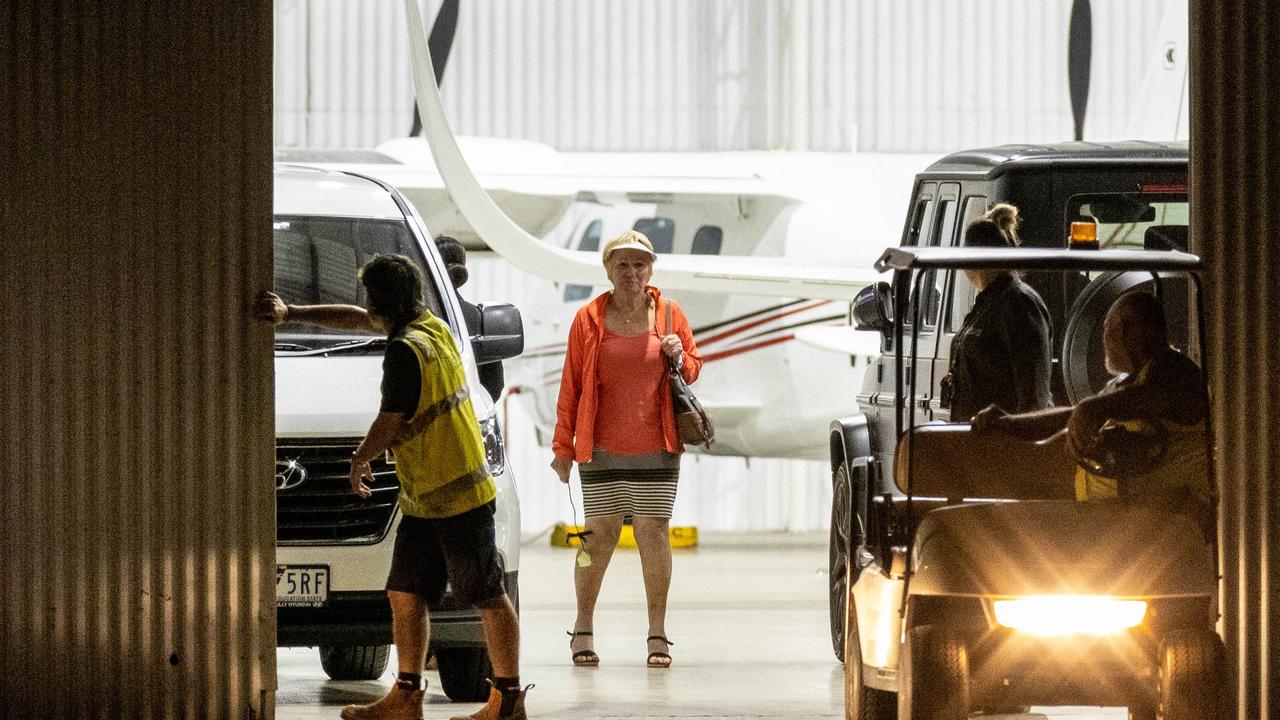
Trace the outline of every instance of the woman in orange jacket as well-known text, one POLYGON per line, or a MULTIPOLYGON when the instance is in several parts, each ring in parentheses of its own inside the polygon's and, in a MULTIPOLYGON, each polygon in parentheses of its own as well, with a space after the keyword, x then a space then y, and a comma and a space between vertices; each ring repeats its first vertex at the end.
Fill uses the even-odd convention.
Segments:
POLYGON ((577 312, 570 331, 558 402, 552 466, 562 483, 568 483, 573 463, 578 461, 585 515, 584 548, 589 551, 591 564, 575 566, 577 615, 570 643, 574 665, 598 665, 599 657, 593 650, 593 615, 601 585, 626 515, 632 515, 632 526, 641 558, 648 608, 647 666, 664 669, 672 664, 665 626, 666 604, 671 575, 669 532, 683 446, 678 438, 666 372, 668 360, 677 364, 686 382, 695 382, 702 364, 684 311, 649 284, 656 255, 647 236, 631 230, 606 244, 601 257, 614 290, 600 295, 577 312))

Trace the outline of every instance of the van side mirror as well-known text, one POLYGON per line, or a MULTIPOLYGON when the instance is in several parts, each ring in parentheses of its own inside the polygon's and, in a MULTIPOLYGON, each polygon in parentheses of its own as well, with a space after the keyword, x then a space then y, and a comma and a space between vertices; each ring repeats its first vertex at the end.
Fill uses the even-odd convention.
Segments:
POLYGON ((861 331, 873 331, 886 334, 892 330, 892 291, 889 283, 881 281, 863 288, 856 296, 853 302, 852 313, 855 329, 861 331))
POLYGON ((502 303, 479 306, 481 318, 479 332, 470 339, 478 364, 486 364, 519 356, 524 350, 524 335, 521 314, 514 305, 502 303))

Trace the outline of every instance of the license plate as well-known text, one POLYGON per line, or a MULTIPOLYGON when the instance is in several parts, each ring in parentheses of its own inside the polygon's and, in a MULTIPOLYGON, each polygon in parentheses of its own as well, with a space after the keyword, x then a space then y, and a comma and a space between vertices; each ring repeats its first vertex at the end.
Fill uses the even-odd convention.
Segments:
POLYGON ((297 565, 277 565, 277 607, 322 607, 327 604, 329 591, 329 567, 322 565, 301 566, 297 565))

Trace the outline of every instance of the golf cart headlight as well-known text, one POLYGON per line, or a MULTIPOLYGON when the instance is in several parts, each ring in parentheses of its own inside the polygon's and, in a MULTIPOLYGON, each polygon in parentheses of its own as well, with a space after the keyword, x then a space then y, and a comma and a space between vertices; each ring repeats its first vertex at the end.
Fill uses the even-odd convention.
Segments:
POLYGON ((1050 636, 1080 634, 1097 635, 1113 634, 1138 625, 1145 617, 1147 606, 1145 601, 1121 600, 1098 596, 1031 596, 1022 598, 994 601, 994 612, 998 624, 1036 636, 1050 636))
POLYGON ((503 474, 505 470, 505 459, 504 444, 496 414, 480 421, 480 426, 486 454, 486 459, 490 474, 496 476, 503 474))

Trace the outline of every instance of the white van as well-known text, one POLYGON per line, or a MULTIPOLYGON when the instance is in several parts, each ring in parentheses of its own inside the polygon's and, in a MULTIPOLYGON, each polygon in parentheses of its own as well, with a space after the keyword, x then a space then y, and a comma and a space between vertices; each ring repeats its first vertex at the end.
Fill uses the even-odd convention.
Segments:
MULTIPOLYGON (((398 489, 393 456, 374 461, 373 497, 363 500, 349 490, 349 459, 379 409, 384 337, 286 322, 276 328, 277 646, 318 646, 324 671, 333 679, 373 679, 384 673, 392 640, 390 610, 384 589, 400 514, 396 502, 398 489)), ((464 364, 497 490, 496 541, 504 566, 508 591, 517 608, 520 523, 518 499, 491 397, 479 383, 475 365, 519 355, 524 340, 519 313, 510 305, 481 306, 482 327, 470 338, 445 268, 420 217, 395 189, 373 178, 306 167, 276 165, 274 180, 274 290, 289 304, 341 303, 361 305, 363 292, 355 271, 376 254, 399 253, 414 259, 422 271, 424 303, 453 330, 464 364)), ((477 701, 488 697, 484 680, 491 671, 478 612, 452 604, 448 593, 440 605, 431 609, 431 652, 436 658, 444 691, 453 700, 477 701)))

